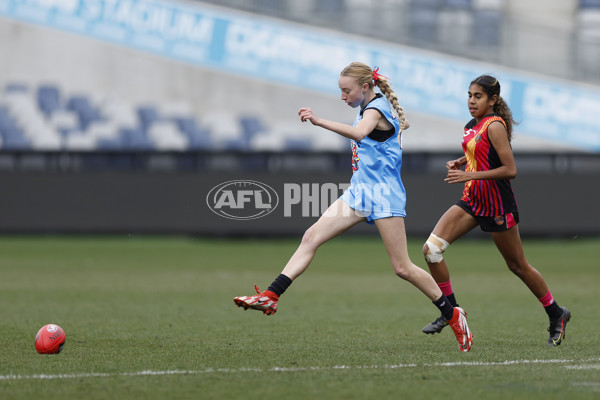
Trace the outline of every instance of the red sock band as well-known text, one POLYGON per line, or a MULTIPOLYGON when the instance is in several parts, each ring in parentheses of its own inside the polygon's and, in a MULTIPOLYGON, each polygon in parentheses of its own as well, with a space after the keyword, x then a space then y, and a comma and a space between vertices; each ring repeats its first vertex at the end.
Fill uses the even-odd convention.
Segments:
POLYGON ((453 292, 453 291, 450 280, 446 281, 448 282, 439 283, 437 284, 441 290, 444 295, 448 296, 452 294, 453 292))
POLYGON ((546 295, 541 298, 538 299, 542 304, 545 308, 555 302, 552 295, 550 291, 548 291, 546 295))

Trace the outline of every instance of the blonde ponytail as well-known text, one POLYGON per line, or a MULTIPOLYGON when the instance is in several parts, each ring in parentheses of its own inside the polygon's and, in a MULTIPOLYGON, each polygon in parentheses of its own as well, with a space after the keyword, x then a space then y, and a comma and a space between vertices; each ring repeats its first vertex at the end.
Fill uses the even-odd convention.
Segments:
POLYGON ((379 78, 377 82, 377 85, 381 91, 385 96, 396 112, 401 122, 400 131, 404 130, 405 126, 405 119, 404 112, 398 101, 398 98, 396 94, 391 88, 386 79, 379 78))

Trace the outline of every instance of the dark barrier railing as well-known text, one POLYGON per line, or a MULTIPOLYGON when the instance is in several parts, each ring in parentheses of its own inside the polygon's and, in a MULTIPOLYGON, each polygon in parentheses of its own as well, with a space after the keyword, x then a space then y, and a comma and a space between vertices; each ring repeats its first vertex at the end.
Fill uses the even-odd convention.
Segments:
MULTIPOLYGON (((8 152, 0 150, 0 171, 90 172, 95 171, 197 172, 244 171, 275 173, 301 170, 315 172, 348 171, 350 164, 350 152, 236 152, 226 151, 169 152, 146 151, 142 152, 119 151, 105 152, 65 152, 19 151, 8 152)), ((600 154, 592 153, 514 153, 519 172, 559 174, 596 174, 600 169, 600 154)), ((435 172, 444 171, 446 161, 461 156, 461 153, 405 153, 403 157, 403 172, 435 172)))

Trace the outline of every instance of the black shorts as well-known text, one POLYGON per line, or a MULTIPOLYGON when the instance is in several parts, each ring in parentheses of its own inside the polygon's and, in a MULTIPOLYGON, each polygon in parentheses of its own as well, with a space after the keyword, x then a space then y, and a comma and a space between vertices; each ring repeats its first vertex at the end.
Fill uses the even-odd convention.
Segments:
POLYGON ((460 207, 477 220, 482 231, 487 232, 501 232, 511 228, 519 223, 519 212, 509 213, 492 217, 475 215, 468 204, 464 200, 460 200, 455 204, 460 207))

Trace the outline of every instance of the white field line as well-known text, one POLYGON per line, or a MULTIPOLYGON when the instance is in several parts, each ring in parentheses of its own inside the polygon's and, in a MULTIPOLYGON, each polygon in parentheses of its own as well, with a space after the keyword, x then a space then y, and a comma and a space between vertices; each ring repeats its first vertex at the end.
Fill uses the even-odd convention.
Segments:
POLYGON ((583 370, 600 369, 600 364, 591 364, 587 365, 573 365, 565 366, 566 369, 579 370, 583 370))
POLYGON ((501 362, 461 362, 409 364, 375 365, 355 366, 339 365, 335 366, 291 367, 253 368, 210 368, 202 370, 167 370, 159 371, 149 370, 133 372, 111 373, 97 373, 53 374, 42 374, 22 375, 12 374, 0 375, 0 381, 21 380, 40 380, 73 379, 104 377, 184 375, 221 374, 230 374, 244 372, 256 372, 260 373, 273 372, 300 372, 346 370, 401 369, 424 367, 487 367, 538 364, 577 364, 575 365, 566 365, 565 368, 574 369, 599 369, 600 365, 591 363, 600 363, 600 357, 586 360, 568 360, 562 359, 540 360, 508 360, 501 362))

